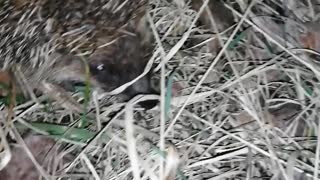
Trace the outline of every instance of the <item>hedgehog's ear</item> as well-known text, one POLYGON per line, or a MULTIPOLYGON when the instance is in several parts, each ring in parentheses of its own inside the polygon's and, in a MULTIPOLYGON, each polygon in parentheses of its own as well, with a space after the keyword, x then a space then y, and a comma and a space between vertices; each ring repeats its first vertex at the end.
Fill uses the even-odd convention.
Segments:
POLYGON ((138 36, 142 37, 142 45, 147 45, 152 41, 152 37, 151 30, 149 27, 147 18, 146 14, 149 6, 148 5, 148 0, 142 0, 139 2, 139 6, 135 12, 128 25, 129 25, 129 29, 133 29, 138 36))

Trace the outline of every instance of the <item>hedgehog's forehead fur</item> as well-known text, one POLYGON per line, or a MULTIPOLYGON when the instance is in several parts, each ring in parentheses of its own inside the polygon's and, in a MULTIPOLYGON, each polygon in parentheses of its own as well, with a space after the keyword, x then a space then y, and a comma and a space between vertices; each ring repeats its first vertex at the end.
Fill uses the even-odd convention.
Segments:
MULTIPOLYGON (((2 0, 0 4, 1 11, 0 16, 0 59, 4 59, 0 63, 2 69, 15 65, 26 67, 24 71, 30 73, 30 79, 34 81, 31 77, 35 74, 36 80, 50 78, 49 72, 59 73, 47 66, 55 60, 59 62, 59 58, 53 59, 52 57, 61 57, 70 55, 86 57, 89 60, 90 68, 93 72, 93 76, 98 83, 106 82, 113 86, 117 86, 126 81, 133 79, 144 69, 146 54, 149 54, 147 50, 148 45, 144 44, 146 41, 142 38, 141 25, 145 11, 147 0, 41 0, 2 0), (108 66, 108 71, 95 72, 98 63, 108 66), (128 77, 120 74, 122 73, 129 73, 128 77), (31 71, 35 71, 36 67, 38 72, 32 73, 31 71), (30 68, 35 69, 30 71, 30 68)), ((73 70, 77 71, 62 77, 70 77, 82 71, 81 64, 72 60, 73 70)), ((60 58, 61 59, 71 59, 69 58, 60 58)))
POLYGON ((101 45, 100 38, 111 39, 107 36, 114 37, 120 31, 130 29, 131 33, 136 34, 135 29, 144 12, 146 5, 146 0, 46 0, 4 0, 0 2, 1 11, 0 18, 0 37, 2 41, 0 44, 0 58, 6 60, 0 64, 2 65, 19 62, 30 63, 34 66, 41 64, 45 61, 50 53, 55 52, 63 52, 72 54, 83 55, 92 54, 101 45))

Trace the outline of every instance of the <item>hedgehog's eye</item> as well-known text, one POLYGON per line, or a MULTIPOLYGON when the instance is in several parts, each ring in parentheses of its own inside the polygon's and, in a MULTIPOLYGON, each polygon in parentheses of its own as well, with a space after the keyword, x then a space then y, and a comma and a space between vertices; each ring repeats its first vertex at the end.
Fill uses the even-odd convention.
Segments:
POLYGON ((103 71, 105 69, 104 64, 100 64, 96 66, 96 70, 101 71, 103 71))
POLYGON ((106 69, 104 68, 106 68, 104 64, 102 63, 100 64, 90 64, 90 72, 93 74, 99 74, 105 71, 106 69))

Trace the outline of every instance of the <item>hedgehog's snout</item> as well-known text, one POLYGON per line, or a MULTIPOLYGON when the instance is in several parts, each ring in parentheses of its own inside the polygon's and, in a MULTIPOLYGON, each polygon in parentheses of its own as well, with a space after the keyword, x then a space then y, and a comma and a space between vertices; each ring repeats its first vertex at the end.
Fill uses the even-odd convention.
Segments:
POLYGON ((152 93, 152 90, 150 81, 148 77, 143 77, 137 81, 127 88, 124 92, 126 95, 130 97, 130 98, 135 96, 139 94, 148 94, 152 93))
MULTIPOLYGON (((142 94, 142 95, 151 94, 158 94, 151 85, 150 77, 146 76, 144 77, 143 77, 127 88, 124 93, 130 99, 137 95, 142 94)), ((152 108, 158 104, 158 101, 156 100, 146 100, 148 101, 143 101, 139 103, 141 106, 147 109, 151 109, 152 108)))

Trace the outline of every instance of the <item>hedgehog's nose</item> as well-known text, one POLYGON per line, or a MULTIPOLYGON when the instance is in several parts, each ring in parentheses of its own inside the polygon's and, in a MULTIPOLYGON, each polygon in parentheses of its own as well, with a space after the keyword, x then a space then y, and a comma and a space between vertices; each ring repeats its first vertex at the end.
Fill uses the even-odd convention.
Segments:
MULTIPOLYGON (((157 94, 158 94, 151 86, 149 79, 145 77, 143 77, 125 90, 124 93, 129 99, 130 99, 136 96, 137 95, 157 94)), ((142 101, 138 104, 142 107, 146 109, 150 109, 157 105, 158 104, 158 100, 145 100, 147 101, 142 101)))
POLYGON ((147 101, 143 101, 139 103, 140 106, 148 110, 149 109, 151 109, 157 105, 159 101, 157 100, 145 100, 147 101))

